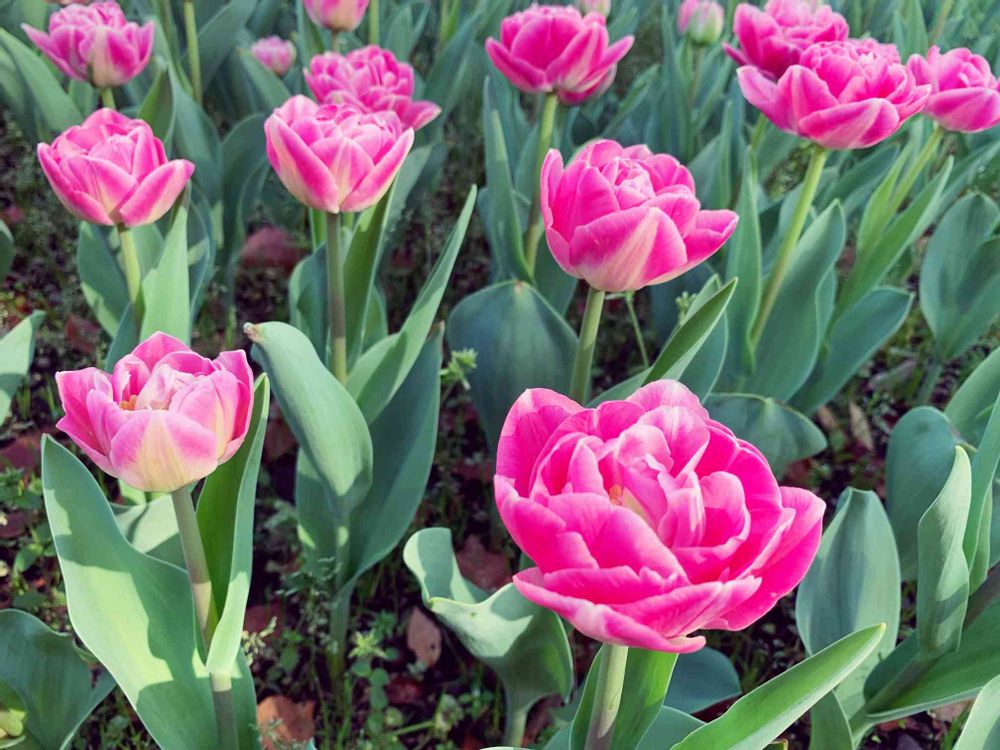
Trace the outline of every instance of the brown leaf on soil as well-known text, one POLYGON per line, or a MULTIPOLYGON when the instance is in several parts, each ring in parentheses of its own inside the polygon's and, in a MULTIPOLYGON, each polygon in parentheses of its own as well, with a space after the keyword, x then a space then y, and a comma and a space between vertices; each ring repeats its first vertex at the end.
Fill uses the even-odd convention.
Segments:
POLYGON ((241 251, 241 259, 247 267, 272 267, 281 269, 286 273, 290 273, 303 255, 302 249, 294 245, 292 238, 287 232, 282 229, 274 227, 264 227, 252 233, 247 239, 241 251))
POLYGON ((40 443, 43 432, 35 430, 30 432, 22 433, 0 451, 0 469, 12 468, 21 470, 26 478, 31 475, 37 470, 40 460, 40 443))
POLYGON ((462 739, 461 750, 482 750, 487 747, 487 744, 480 738, 473 734, 472 730, 468 730, 462 739))
POLYGON ((511 572, 509 564, 505 556, 501 554, 488 551, 477 536, 470 536, 465 541, 462 547, 456 554, 457 564, 462 575, 481 589, 492 592, 511 581, 511 572))
POLYGON ((420 661, 429 667, 434 666, 440 658, 442 635, 439 626, 419 608, 414 608, 407 625, 406 638, 407 645, 420 661))
POLYGON ((19 537, 23 533, 27 526, 27 514, 22 511, 14 511, 9 513, 0 513, 0 539, 13 539, 19 537))
POLYGON ((84 355, 92 355, 95 351, 100 338, 100 327, 94 322, 72 313, 66 318, 65 329, 66 339, 72 348, 84 355))
POLYGON ((851 432, 857 443, 869 452, 873 452, 875 447, 871 429, 865 412, 853 401, 849 401, 849 412, 851 432))
POLYGON ((315 707, 315 701, 307 701, 303 703, 296 703, 282 695, 274 695, 266 698, 257 705, 257 723, 262 735, 262 740, 265 750, 278 750, 278 746, 283 749, 294 743, 307 743, 315 734, 315 724, 313 718, 315 707))
POLYGON ((279 411, 275 410, 268 423, 265 435, 263 450, 266 462, 272 462, 291 452, 297 444, 293 434, 279 411))
POLYGON ((265 604, 249 606, 245 612, 243 629, 249 633, 261 633, 269 627, 273 618, 275 622, 274 631, 263 640, 268 641, 280 635, 284 627, 285 615, 284 608, 280 602, 269 602, 265 604))
POLYGON ((414 704, 422 699, 424 692, 422 683, 408 674, 394 674, 384 688, 389 703, 397 706, 414 704))

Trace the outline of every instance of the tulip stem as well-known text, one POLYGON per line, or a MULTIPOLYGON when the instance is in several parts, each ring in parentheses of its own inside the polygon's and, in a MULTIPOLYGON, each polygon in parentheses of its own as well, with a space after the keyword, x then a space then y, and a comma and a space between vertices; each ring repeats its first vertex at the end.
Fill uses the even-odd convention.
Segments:
POLYGON ((115 110, 116 106, 113 92, 110 87, 102 87, 100 90, 100 98, 102 106, 109 109, 115 110))
POLYGON ((326 259, 328 287, 327 291, 329 338, 329 364, 331 372, 342 384, 346 384, 348 375, 347 370, 346 327, 342 244, 341 231, 341 218, 339 213, 327 213, 326 245, 327 249, 326 259))
POLYGON ((188 47, 188 60, 194 99, 200 106, 203 100, 200 56, 198 34, 194 0, 183 0, 183 14, 188 47))
POLYGON ((229 673, 210 673, 210 685, 212 691, 220 750, 237 750, 239 746, 237 727, 232 691, 232 682, 229 673))
POLYGON ((556 114, 558 107, 558 98, 554 93, 550 93, 545 96, 539 121, 535 168, 535 189, 529 215, 529 222, 524 241, 524 257, 528 272, 533 276, 537 260, 538 247, 543 231, 540 201, 540 176, 543 162, 551 146, 556 114))
POLYGON ((185 486, 171 493, 185 565, 188 573, 199 631, 202 635, 206 651, 210 645, 215 626, 212 609, 212 585, 208 569, 207 560, 190 491, 185 486))
POLYGON ((506 710, 506 717, 503 738, 504 745, 511 747, 521 747, 526 729, 528 714, 528 706, 513 707, 508 695, 506 710))
POLYGON ((140 333, 142 314, 140 297, 142 276, 136 245, 131 230, 123 224, 119 224, 117 228, 120 246, 122 264, 126 282, 128 297, 136 321, 137 335, 140 333))
POLYGON ((581 404, 586 401, 590 387, 590 378, 594 352, 606 292, 590 287, 583 319, 581 325, 574 364, 569 396, 581 404))
POLYGON ((649 368, 650 362, 646 345, 644 339, 642 329, 635 309, 634 298, 635 292, 630 290, 624 293, 624 298, 634 333, 640 353, 644 368, 649 368))
POLYGON ((885 214, 890 218, 894 216, 899 207, 908 196, 919 176, 937 152, 944 134, 943 128, 939 125, 935 124, 928 139, 915 159, 911 162, 906 172, 898 184, 892 196, 889 209, 885 214))
POLYGON ((368 44, 378 45, 380 42, 380 25, 379 0, 370 0, 368 11, 369 16, 368 21, 368 44))
POLYGON ((751 135, 750 148, 756 158, 767 131, 768 120, 766 116, 760 113, 751 135))
POLYGON ((622 694, 629 647, 610 644, 605 644, 601 650, 596 689, 590 723, 584 750, 606 750, 610 748, 622 694))
POLYGON ((929 41, 931 45, 935 44, 943 32, 949 18, 952 8, 954 4, 954 0, 943 0, 941 4, 932 29, 929 36, 929 41))
POLYGON ((789 228, 779 248, 777 258, 769 277, 758 313, 751 332, 751 343, 754 349, 759 342, 781 288, 782 283, 791 265, 796 247, 801 236, 818 189, 824 166, 829 152, 819 145, 814 145, 812 155, 789 228))

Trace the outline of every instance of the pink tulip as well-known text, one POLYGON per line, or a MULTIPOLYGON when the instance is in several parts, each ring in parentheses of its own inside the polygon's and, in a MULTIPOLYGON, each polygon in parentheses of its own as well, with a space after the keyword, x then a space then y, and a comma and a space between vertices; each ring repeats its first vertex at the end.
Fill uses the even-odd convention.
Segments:
POLYGON ((550 151, 542 166, 540 201, 548 245, 556 261, 568 274, 586 280, 592 287, 608 292, 636 290, 674 278, 713 255, 734 231, 738 218, 731 210, 701 211, 690 172, 671 156, 651 153, 646 146, 623 147, 614 141, 602 140, 586 145, 565 169, 559 151, 550 151))
POLYGON ((70 5, 56 12, 50 17, 48 34, 22 23, 22 29, 35 44, 63 73, 72 78, 87 81, 99 88, 120 86, 139 74, 148 64, 152 52, 155 24, 150 22, 141 27, 133 22, 128 22, 117 2, 98 2, 91 5, 70 5))
POLYGON ((593 12, 584 16, 573 6, 534 4, 524 11, 516 13, 502 20, 499 41, 491 38, 486 41, 486 50, 493 63, 514 86, 527 93, 556 93, 563 104, 576 105, 607 90, 613 81, 617 64, 633 45, 633 36, 628 36, 609 46, 605 15, 593 12))
POLYGON ((360 25, 369 4, 369 0, 303 0, 303 5, 310 19, 317 25, 335 32, 352 31, 360 25))
POLYGON ((328 103, 347 102, 366 112, 394 112, 405 126, 418 131, 440 114, 440 107, 430 101, 413 101, 414 81, 413 67, 397 60, 392 52, 372 44, 342 55, 335 52, 327 52, 312 59, 309 69, 305 71, 305 78, 314 96, 321 102, 328 103))
POLYGON ((924 113, 937 121, 944 128, 951 131, 974 133, 989 129, 1000 123, 1000 83, 991 70, 987 60, 965 48, 957 48, 942 54, 938 46, 932 46, 926 57, 912 55, 907 65, 918 83, 930 85, 931 91, 924 113))
POLYGON ((912 73, 901 63, 895 46, 880 44, 870 39, 852 40, 842 42, 824 42, 813 45, 804 52, 798 64, 791 66, 776 82, 758 68, 746 66, 737 69, 738 79, 745 97, 779 128, 833 149, 854 149, 872 146, 894 135, 906 119, 921 111, 927 102, 930 86, 917 84, 912 73))
POLYGON ((514 575, 514 584, 526 598, 561 615, 584 634, 606 643, 684 654, 702 648, 706 639, 691 634, 702 629, 740 630, 761 617, 802 580, 818 549, 825 503, 808 490, 779 486, 760 451, 711 419, 697 397, 676 381, 658 381, 644 387, 626 400, 608 402, 589 410, 554 392, 542 389, 526 391, 512 407, 501 432, 494 485, 499 514, 517 544, 537 566, 514 575))
POLYGON ((780 77, 790 65, 797 64, 803 51, 813 43, 848 39, 849 29, 846 19, 827 5, 814 0, 769 0, 763 11, 747 3, 738 4, 734 19, 734 33, 739 41, 741 50, 724 44, 725 51, 740 65, 751 65, 775 78, 780 77))
POLYGON ((679 33, 685 34, 693 44, 704 45, 710 45, 718 41, 721 36, 725 22, 725 11, 721 5, 711 0, 684 0, 679 9, 677 22, 679 33))
POLYGON ((251 52, 259 62, 280 77, 284 76, 288 71, 296 57, 296 49, 293 43, 276 36, 270 36, 257 40, 251 47, 251 52))
POLYGON ((373 205, 385 194, 413 144, 414 131, 404 126, 394 112, 366 113, 349 104, 319 104, 299 94, 275 110, 264 124, 269 162, 287 189, 304 205, 330 213, 358 212, 373 205))
POLYGON ((57 424, 103 471, 142 491, 170 492, 203 478, 238 451, 247 433, 253 399, 253 376, 243 350, 223 352, 214 361, 203 357, 167 334, 155 333, 118 362, 110 374, 95 368, 58 372, 55 378, 65 415, 57 424))
POLYGON ((50 144, 40 143, 37 148, 39 162, 53 189, 65 207, 80 219, 103 226, 119 224, 131 227, 154 223, 167 212, 186 185, 195 167, 184 159, 167 160, 163 145, 145 121, 131 118, 110 109, 100 109, 89 116, 82 125, 70 127, 50 144))
POLYGON ((611 9, 611 0, 577 0, 576 4, 581 13, 588 13, 595 12, 605 16, 609 16, 611 9))

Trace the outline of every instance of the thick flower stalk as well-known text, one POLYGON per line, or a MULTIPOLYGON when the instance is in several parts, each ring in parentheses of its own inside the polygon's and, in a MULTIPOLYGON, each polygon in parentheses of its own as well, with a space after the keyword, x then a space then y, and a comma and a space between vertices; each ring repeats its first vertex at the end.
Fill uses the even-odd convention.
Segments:
POLYGON ((930 86, 930 94, 923 112, 946 130, 957 132, 974 133, 990 129, 1000 123, 1000 82, 993 73, 987 60, 965 48, 958 48, 942 53, 939 47, 933 45, 926 56, 912 55, 907 65, 918 84, 930 86))
POLYGON ((367 113, 393 112, 405 127, 418 130, 434 120, 441 112, 440 107, 432 102, 413 99, 415 80, 412 66, 398 60, 392 52, 373 45, 369 45, 342 55, 332 51, 314 57, 305 73, 306 82, 316 99, 322 103, 348 103, 367 113))

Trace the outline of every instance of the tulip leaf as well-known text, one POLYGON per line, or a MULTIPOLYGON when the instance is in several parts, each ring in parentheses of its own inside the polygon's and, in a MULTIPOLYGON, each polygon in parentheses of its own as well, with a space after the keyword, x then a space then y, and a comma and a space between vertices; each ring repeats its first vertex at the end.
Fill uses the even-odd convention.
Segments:
MULTIPOLYGON (((817 205, 824 206, 835 200, 840 200, 844 207, 845 216, 849 219, 860 206, 866 206, 862 222, 876 202, 875 190, 885 191, 884 181, 876 184, 895 164, 900 163, 904 166, 910 162, 906 154, 900 155, 900 149, 895 144, 887 143, 886 145, 875 149, 844 172, 817 201, 817 205)), ((891 181, 893 188, 896 181, 894 177, 891 181)))
POLYGON ((722 652, 706 647, 688 654, 682 654, 678 657, 664 702, 666 706, 691 714, 702 711, 723 701, 740 695, 742 691, 739 676, 729 658, 722 652))
MULTIPOLYGON (((688 714, 669 706, 662 706, 642 736, 634 750, 663 750, 680 741, 697 728, 704 725, 704 722, 688 714)), ((572 726, 566 726, 556 733, 545 746, 544 750, 569 750, 572 726)))
MULTIPOLYGON (((43 750, 62 750, 69 745, 79 726, 114 686, 114 680, 104 671, 93 685, 91 670, 74 644, 72 636, 55 632, 30 614, 14 609, 0 610, 0 680, 19 697, 22 704, 22 747, 43 750)), ((8 701, 0 698, 0 704, 10 707, 8 701)))
POLYGON ((296 265, 289 280, 289 317, 291 324, 309 338, 316 352, 321 355, 326 353, 328 345, 326 294, 327 279, 326 268, 326 253, 319 250, 309 254, 296 265))
MULTIPOLYGON (((66 449, 46 435, 42 449, 42 478, 46 511, 65 584, 68 610, 74 632, 113 676, 157 744, 168 750, 217 748, 212 698, 208 675, 198 654, 193 604, 186 573, 182 569, 139 552, 121 534, 105 496, 82 463, 66 449)), ((242 668, 233 670, 233 686, 241 748, 253 747, 253 684, 241 653, 242 668)))
POLYGON ((751 152, 749 148, 744 158, 743 178, 736 210, 740 219, 724 250, 725 278, 738 279, 738 284, 733 293, 733 302, 726 310, 730 331, 730 336, 725 369, 732 376, 749 373, 753 366, 753 350, 750 340, 750 331, 760 303, 761 283, 762 246, 757 197, 757 173, 751 152))
POLYGON ((235 284, 234 272, 239 250, 245 241, 247 221, 257 203, 265 180, 271 168, 266 157, 265 137, 263 128, 264 118, 263 114, 254 114, 236 123, 223 140, 221 148, 223 197, 223 239, 217 264, 227 272, 227 284, 235 284))
POLYGON ((1000 380, 1000 348, 997 348, 968 376, 951 398, 945 409, 945 414, 953 427, 971 444, 978 446, 992 411, 1000 380))
POLYGON ((26 376, 34 356, 35 334, 44 319, 44 313, 37 311, 31 314, 0 339, 0 424, 6 419, 14 395, 26 376))
POLYGON ((988 748, 1000 747, 1000 676, 998 676, 984 686, 978 697, 966 721, 954 750, 981 750, 988 748))
MULTIPOLYGON (((809 750, 853 750, 856 745, 847 714, 835 691, 829 693, 814 705, 810 711, 810 735, 809 750)), ((788 748, 786 744, 781 746, 788 748)))
POLYGON ((895 535, 903 580, 914 580, 917 575, 917 536, 919 520, 931 505, 944 485, 953 464, 956 441, 947 418, 937 409, 930 407, 919 407, 906 413, 895 425, 889 439, 886 460, 886 510, 895 535))
POLYGON ((142 297, 144 312, 137 344, 157 332, 166 333, 186 343, 190 343, 191 331, 190 294, 188 260, 188 207, 182 203, 176 211, 162 247, 162 251, 155 265, 142 279, 142 297))
POLYGON ((841 495, 836 515, 824 534, 816 557, 799 588, 796 600, 795 621, 808 654, 814 654, 843 637, 864 628, 880 623, 887 624, 885 637, 869 658, 841 683, 835 691, 843 711, 851 714, 862 706, 865 680, 875 664, 895 648, 901 602, 899 565, 891 528, 881 501, 873 492, 850 488, 841 495))
POLYGON ((472 397, 490 450, 495 452, 503 422, 516 399, 528 388, 547 388, 561 392, 568 390, 570 373, 576 347, 576 336, 565 321, 531 285, 518 281, 508 281, 488 287, 465 298, 452 310, 447 327, 447 340, 452 351, 468 348, 477 351, 476 367, 468 376, 472 397))
POLYGON ((137 113, 137 117, 147 122, 153 131, 154 135, 166 144, 171 142, 176 115, 175 106, 172 90, 172 84, 168 69, 161 67, 137 113))
POLYGON ((454 226, 441 255, 438 259, 399 332, 381 340, 361 356, 349 377, 347 387, 370 425, 376 419, 391 399, 407 376, 426 340, 432 326, 468 227, 475 204, 476 189, 472 186, 461 213, 454 226))
POLYGON ((1000 552, 994 545, 994 538, 1000 529, 996 524, 994 509, 994 490, 997 480, 997 469, 1000 462, 1000 392, 999 392, 982 440, 972 462, 972 480, 969 519, 963 546, 970 571, 970 587, 973 591, 985 581, 988 571, 1000 552))
POLYGON ((255 8, 256 2, 230 2, 223 5, 211 18, 200 25, 198 31, 198 41, 201 59, 202 86, 207 89, 224 61, 234 49, 240 38, 238 32, 244 28, 255 8))
POLYGON ((527 710, 540 698, 555 693, 567 696, 573 687, 573 670, 571 654, 563 625, 556 614, 528 601, 509 583, 491 595, 465 580, 460 573, 452 548, 450 530, 442 528, 429 528, 418 531, 405 543, 403 559, 420 584, 424 605, 451 629, 473 656, 494 670, 504 687, 508 715, 527 710))
POLYGON ((378 269, 382 258, 383 242, 388 216, 389 207, 392 203, 395 192, 395 182, 377 204, 359 216, 344 266, 346 329, 349 367, 353 364, 361 354, 365 331, 365 325, 378 269))
POLYGON ((48 65, 38 53, 0 27, 0 44, 8 54, 34 104, 30 111, 34 114, 50 133, 60 133, 72 126, 80 124, 84 118, 70 96, 66 93, 48 65))
MULTIPOLYGON (((141 552, 179 567, 185 566, 172 501, 168 494, 143 504, 127 505, 117 503, 110 505, 117 524, 125 537, 134 548, 141 552)), ((129 488, 122 483, 122 488, 129 488)))
POLYGON ((737 747, 741 750, 761 750, 777 739, 788 727, 834 688, 866 659, 882 640, 885 630, 885 625, 876 625, 845 637, 774 678, 741 698, 722 716, 697 729, 680 742, 673 746, 673 750, 714 750, 737 747))
POLYGON ((222 201, 222 149, 217 130, 214 123, 201 106, 197 104, 184 87, 180 84, 176 73, 172 72, 171 84, 176 110, 176 122, 173 141, 176 155, 191 161, 196 166, 191 180, 204 194, 209 204, 215 206, 222 201))

